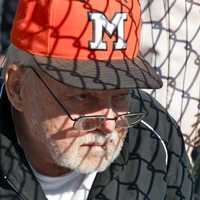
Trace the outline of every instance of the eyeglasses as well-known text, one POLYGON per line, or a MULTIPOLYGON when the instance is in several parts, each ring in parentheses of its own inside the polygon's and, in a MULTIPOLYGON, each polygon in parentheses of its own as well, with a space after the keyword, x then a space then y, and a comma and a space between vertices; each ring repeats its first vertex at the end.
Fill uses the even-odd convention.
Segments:
POLYGON ((74 120, 74 125, 72 126, 78 130, 88 131, 92 131, 102 127, 106 120, 114 120, 115 122, 115 129, 128 128, 132 127, 143 119, 145 115, 145 113, 128 113, 126 114, 119 115, 113 118, 108 118, 102 115, 96 116, 82 116, 74 120))
POLYGON ((131 113, 129 112, 124 114, 118 115, 117 116, 113 118, 109 118, 103 115, 87 116, 81 116, 77 118, 72 118, 70 114, 65 107, 59 100, 52 90, 48 87, 47 83, 43 80, 39 74, 35 69, 31 68, 33 71, 41 81, 43 84, 47 89, 54 99, 67 115, 72 121, 74 121, 73 127, 78 130, 81 131, 92 131, 97 129, 103 126, 104 122, 108 120, 114 120, 115 122, 115 128, 118 129, 124 128, 128 128, 132 127, 138 123, 145 117, 146 113, 144 112, 135 113, 131 113))

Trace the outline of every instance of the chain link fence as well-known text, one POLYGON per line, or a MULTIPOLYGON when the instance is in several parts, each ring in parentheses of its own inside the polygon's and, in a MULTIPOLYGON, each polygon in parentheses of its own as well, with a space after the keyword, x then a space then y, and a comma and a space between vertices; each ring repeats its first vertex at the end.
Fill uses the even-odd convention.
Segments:
MULTIPOLYGON (((159 1, 151 0, 141 0, 142 14, 142 23, 143 21, 142 31, 141 52, 150 63, 155 67, 162 78, 164 85, 162 89, 149 91, 169 112, 177 121, 183 132, 188 154, 190 156, 192 149, 199 146, 200 124, 200 52, 200 44, 199 46, 200 36, 199 32, 200 28, 199 20, 200 14, 200 3, 196 0, 163 0, 159 1)), ((1 42, 2 52, 6 51, 9 41, 9 33, 17 3, 17 1, 6 1, 0 0, 0 12, 1 16, 0 20, 1 26, 1 42)))
POLYGON ((158 73, 161 75, 164 85, 162 89, 156 90, 150 92, 169 112, 176 120, 180 126, 184 135, 187 150, 189 157, 194 146, 198 147, 200 143, 199 141, 200 129, 200 47, 199 43, 200 39, 200 25, 199 21, 200 13, 200 4, 198 1, 186 0, 187 1, 179 0, 163 0, 159 1, 147 0, 142 0, 141 2, 143 14, 142 17, 143 24, 142 35, 141 52, 150 63, 156 68, 158 73))

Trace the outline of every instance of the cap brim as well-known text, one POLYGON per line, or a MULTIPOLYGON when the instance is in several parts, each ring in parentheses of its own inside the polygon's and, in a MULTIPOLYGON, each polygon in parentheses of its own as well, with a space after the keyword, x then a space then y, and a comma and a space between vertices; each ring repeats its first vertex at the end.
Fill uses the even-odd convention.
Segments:
POLYGON ((13 51, 13 56, 18 57, 18 62, 13 64, 15 64, 39 68, 55 79, 65 84, 75 87, 84 89, 107 90, 111 89, 132 88, 147 88, 156 89, 162 87, 162 82, 160 78, 156 73, 154 69, 140 56, 137 57, 133 60, 128 59, 122 60, 103 61, 97 60, 90 60, 86 61, 74 60, 72 61, 58 58, 46 57, 35 55, 24 51, 17 48, 13 45, 11 45, 8 51, 13 51))

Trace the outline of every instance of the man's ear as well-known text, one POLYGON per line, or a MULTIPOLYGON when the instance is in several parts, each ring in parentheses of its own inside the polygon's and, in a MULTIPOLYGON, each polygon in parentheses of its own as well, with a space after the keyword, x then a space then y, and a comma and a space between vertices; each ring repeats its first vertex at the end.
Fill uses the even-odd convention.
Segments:
POLYGON ((9 65, 6 71, 5 78, 5 86, 8 98, 12 105, 15 109, 21 112, 23 111, 23 101, 21 94, 22 94, 23 82, 23 81, 25 70, 23 67, 19 67, 15 65, 9 65))

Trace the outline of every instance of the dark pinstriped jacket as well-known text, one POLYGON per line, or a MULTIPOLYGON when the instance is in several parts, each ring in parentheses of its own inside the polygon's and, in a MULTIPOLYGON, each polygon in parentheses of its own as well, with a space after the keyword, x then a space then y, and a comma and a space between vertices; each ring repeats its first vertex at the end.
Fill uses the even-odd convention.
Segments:
MULTIPOLYGON (((193 200, 193 182, 190 174, 189 161, 185 149, 182 134, 179 128, 173 119, 169 115, 150 95, 134 90, 132 93, 131 105, 133 106, 134 111, 142 111, 146 110, 148 113, 143 122, 130 129, 122 150, 118 158, 102 173, 98 173, 88 196, 88 200, 193 200)), ((0 104, 0 194, 0 200, 46 200, 45 196, 40 186, 28 165, 22 150, 17 143, 9 108, 10 106, 5 93, 2 96, 0 104)))

